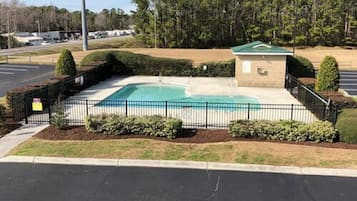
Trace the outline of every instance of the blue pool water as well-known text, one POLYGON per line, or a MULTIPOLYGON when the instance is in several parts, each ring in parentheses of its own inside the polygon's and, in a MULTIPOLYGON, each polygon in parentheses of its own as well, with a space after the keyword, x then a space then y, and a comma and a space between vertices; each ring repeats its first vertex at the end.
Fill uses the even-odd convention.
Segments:
POLYGON ((173 85, 145 84, 132 84, 124 87, 105 99, 99 103, 99 106, 122 106, 123 104, 127 104, 130 106, 157 107, 186 107, 199 108, 212 107, 226 109, 235 109, 239 107, 243 109, 247 107, 249 102, 251 109, 259 109, 260 107, 259 101, 255 97, 241 96, 206 96, 200 95, 190 96, 185 93, 185 87, 181 86, 173 85))

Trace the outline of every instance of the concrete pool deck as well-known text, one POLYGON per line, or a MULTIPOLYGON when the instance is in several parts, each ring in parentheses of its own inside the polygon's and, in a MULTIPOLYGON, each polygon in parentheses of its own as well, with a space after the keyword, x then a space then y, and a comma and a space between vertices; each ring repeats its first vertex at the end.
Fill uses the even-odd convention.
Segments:
MULTIPOLYGON (((256 88, 238 87, 234 78, 200 78, 178 77, 131 76, 133 77, 114 77, 89 88, 63 101, 65 112, 69 114, 68 118, 73 125, 83 125, 86 115, 113 114, 118 114, 132 116, 144 116, 159 115, 183 119, 184 127, 193 128, 226 128, 231 120, 271 120, 275 121, 284 120, 292 120, 310 123, 318 120, 315 115, 308 110, 291 95, 286 89, 272 88, 256 88), (181 85, 186 87, 186 93, 193 95, 234 96, 248 96, 257 98, 260 104, 257 109, 246 104, 237 104, 233 103, 224 105, 216 106, 214 104, 204 103, 204 107, 193 106, 189 103, 177 105, 177 103, 171 103, 166 102, 166 106, 161 102, 144 102, 148 105, 131 101, 132 104, 119 101, 110 103, 106 105, 100 105, 100 102, 117 91, 129 84, 139 84, 141 83, 156 83, 181 85)), ((28 119, 33 119, 35 123, 37 119, 48 120, 48 114, 46 112, 39 114, 33 115, 28 119)))
POLYGON ((243 96, 256 97, 261 104, 294 104, 298 105, 300 104, 286 89, 280 88, 262 88, 242 87, 238 87, 235 78, 220 78, 186 77, 166 77, 144 76, 132 76, 130 77, 114 77, 89 88, 74 96, 70 99, 81 100, 102 100, 129 84, 154 83, 181 85, 186 87, 186 93, 192 95, 201 95, 224 96, 243 96))

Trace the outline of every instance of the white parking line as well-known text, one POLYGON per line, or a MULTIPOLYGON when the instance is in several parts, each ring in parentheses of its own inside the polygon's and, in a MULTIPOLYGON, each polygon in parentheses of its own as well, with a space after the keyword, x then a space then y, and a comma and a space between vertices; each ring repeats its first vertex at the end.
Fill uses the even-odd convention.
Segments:
POLYGON ((0 72, 0 74, 5 75, 12 75, 16 73, 12 72, 0 72))
POLYGON ((357 85, 357 83, 340 83, 340 85, 357 85))
POLYGON ((0 69, 1 67, 14 68, 22 68, 33 69, 37 69, 41 67, 37 66, 32 66, 18 65, 0 65, 0 69))
POLYGON ((8 68, 4 68, 0 67, 0 70, 14 71, 18 71, 25 72, 30 70, 27 69, 20 69, 8 68))

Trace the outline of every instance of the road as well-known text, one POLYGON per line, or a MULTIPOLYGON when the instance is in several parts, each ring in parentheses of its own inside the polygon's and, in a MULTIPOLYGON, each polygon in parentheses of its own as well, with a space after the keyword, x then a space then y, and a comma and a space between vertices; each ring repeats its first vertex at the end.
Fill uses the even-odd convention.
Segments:
POLYGON ((240 172, 175 169, 112 167, 71 166, 49 165, 16 164, 1 164, 0 169, 0 199, 6 201, 107 201, 199 201, 203 200, 222 201, 347 201, 356 201, 357 195, 357 178, 346 178, 311 176, 304 176, 277 174, 240 172))
POLYGON ((353 96, 357 96, 357 71, 340 71, 340 88, 344 89, 348 94, 353 96))
POLYGON ((15 64, 0 64, 0 97, 5 95, 8 90, 13 88, 25 86, 33 83, 40 82, 54 76, 54 66, 35 65, 15 64))
MULTIPOLYGON (((18 48, 6 49, 0 50, 0 54, 1 56, 12 55, 20 53, 34 52, 40 50, 53 48, 60 47, 65 47, 82 44, 82 40, 73 40, 71 41, 67 41, 69 42, 51 44, 47 45, 37 46, 31 46, 18 48)), ((131 35, 127 35, 129 36, 124 36, 113 38, 105 38, 101 39, 89 40, 89 49, 91 44, 91 43, 102 42, 111 41, 114 39, 118 39, 118 38, 122 39, 126 39, 132 37, 131 35)))

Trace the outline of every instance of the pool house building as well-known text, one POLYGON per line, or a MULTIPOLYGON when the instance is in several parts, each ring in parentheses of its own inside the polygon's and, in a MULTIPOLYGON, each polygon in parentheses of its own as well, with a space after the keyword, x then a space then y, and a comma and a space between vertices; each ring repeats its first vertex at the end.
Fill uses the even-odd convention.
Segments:
POLYGON ((293 55, 293 53, 280 47, 264 43, 260 41, 249 43, 244 45, 238 46, 232 48, 232 52, 236 57, 236 67, 235 76, 239 87, 256 87, 279 88, 283 88, 285 84, 285 78, 287 69, 286 66, 287 55, 293 55))

